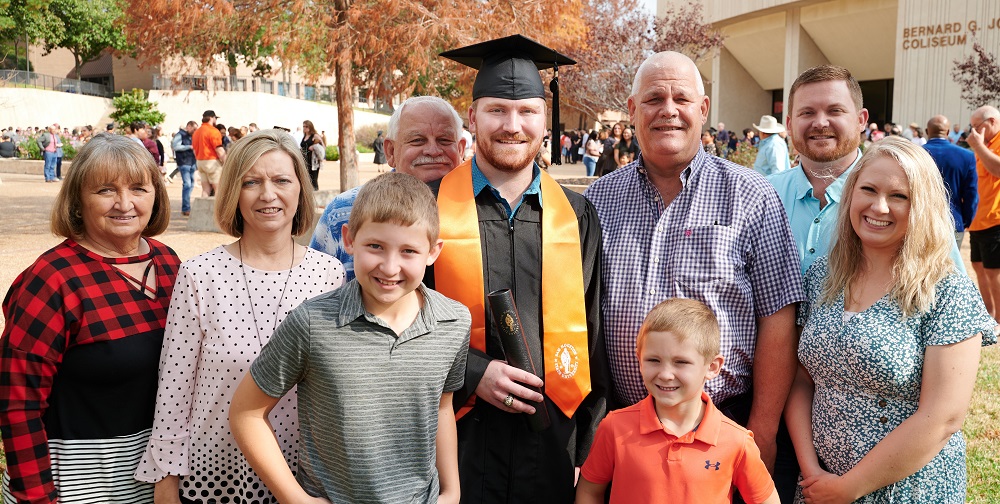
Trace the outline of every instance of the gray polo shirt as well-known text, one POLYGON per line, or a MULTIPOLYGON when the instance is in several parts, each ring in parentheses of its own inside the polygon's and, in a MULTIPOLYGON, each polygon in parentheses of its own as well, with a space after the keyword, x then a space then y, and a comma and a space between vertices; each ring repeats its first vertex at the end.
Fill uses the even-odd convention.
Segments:
POLYGON ((436 503, 440 484, 435 464, 439 402, 443 392, 453 392, 463 385, 471 322, 470 312, 463 305, 421 285, 418 289, 425 301, 415 321, 398 337, 384 321, 363 309, 360 286, 355 279, 341 288, 306 301, 289 313, 249 370, 260 389, 271 397, 280 397, 297 384, 300 434, 298 481, 310 495, 324 497, 336 502, 395 503, 436 503))

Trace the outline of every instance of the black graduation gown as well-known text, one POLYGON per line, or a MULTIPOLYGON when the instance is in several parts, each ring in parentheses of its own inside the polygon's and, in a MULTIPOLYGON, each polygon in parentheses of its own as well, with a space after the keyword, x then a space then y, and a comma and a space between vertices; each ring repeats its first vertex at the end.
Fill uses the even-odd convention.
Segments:
MULTIPOLYGON (((581 195, 563 188, 578 218, 582 255, 592 390, 572 418, 568 418, 546 397, 545 404, 553 425, 541 433, 530 431, 526 415, 508 413, 480 400, 457 424, 462 504, 495 503, 573 503, 575 494, 574 483, 575 467, 582 465, 589 451, 599 422, 605 416, 610 382, 605 346, 600 327, 600 258, 602 237, 596 209, 581 195)), ((527 195, 515 214, 513 226, 509 226, 506 210, 488 188, 476 196, 482 249, 485 294, 505 287, 512 290, 526 336, 537 339, 541 350, 542 323, 541 316, 541 209, 537 195, 527 195)), ((453 395, 456 412, 475 391, 490 361, 504 358, 488 309, 486 351, 470 350, 464 387, 453 395)), ((424 283, 433 287, 433 268, 429 268, 424 283)), ((439 188, 439 181, 429 184, 436 196, 439 188)))

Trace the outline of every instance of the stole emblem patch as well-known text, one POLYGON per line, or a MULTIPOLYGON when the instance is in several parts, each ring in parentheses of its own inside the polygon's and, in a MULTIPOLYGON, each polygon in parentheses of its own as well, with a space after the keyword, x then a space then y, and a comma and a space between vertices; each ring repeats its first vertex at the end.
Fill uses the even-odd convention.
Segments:
POLYGON ((571 378, 576 374, 579 364, 579 357, 577 351, 573 345, 569 344, 563 344, 555 351, 554 368, 561 378, 571 378))

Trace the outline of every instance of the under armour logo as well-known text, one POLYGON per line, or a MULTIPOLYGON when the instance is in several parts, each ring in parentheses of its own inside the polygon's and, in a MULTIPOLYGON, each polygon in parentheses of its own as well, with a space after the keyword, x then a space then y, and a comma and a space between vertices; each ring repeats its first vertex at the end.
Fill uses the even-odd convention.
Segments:
POLYGON ((713 466, 716 471, 720 470, 721 462, 716 462, 713 464, 709 461, 711 460, 706 460, 705 470, 706 469, 707 470, 712 468, 713 466))

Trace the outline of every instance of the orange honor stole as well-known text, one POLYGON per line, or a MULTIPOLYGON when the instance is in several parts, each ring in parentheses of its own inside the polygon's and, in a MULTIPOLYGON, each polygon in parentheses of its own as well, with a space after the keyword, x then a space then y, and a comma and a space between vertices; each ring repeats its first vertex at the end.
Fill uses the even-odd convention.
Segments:
MULTIPOLYGON (((591 390, 589 360, 588 334, 584 296, 582 259, 577 216, 559 184, 545 172, 540 171, 543 208, 542 216, 542 297, 544 376, 544 392, 567 417, 572 417, 579 405, 591 390)), ((472 180, 472 161, 468 160, 442 179, 438 195, 441 236, 445 244, 434 266, 436 291, 460 302, 469 308, 472 316, 470 347, 485 352, 486 325, 483 263, 478 216, 472 180)), ((471 409, 475 396, 458 413, 459 418, 471 409)))

